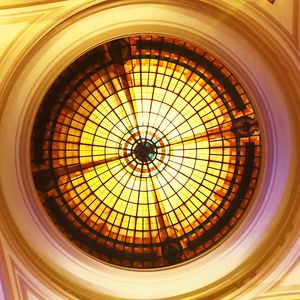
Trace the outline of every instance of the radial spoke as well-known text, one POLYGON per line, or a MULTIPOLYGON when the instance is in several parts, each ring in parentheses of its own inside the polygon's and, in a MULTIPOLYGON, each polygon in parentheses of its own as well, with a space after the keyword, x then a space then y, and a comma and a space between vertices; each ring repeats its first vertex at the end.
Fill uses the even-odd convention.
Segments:
POLYGON ((161 204, 158 198, 157 192, 156 189, 150 169, 149 165, 147 163, 147 166, 149 174, 150 181, 152 188, 152 194, 154 198, 155 202, 155 205, 156 213, 161 230, 162 234, 162 240, 164 240, 169 237, 168 236, 167 227, 166 222, 163 217, 163 207, 161 207, 161 204))
MULTIPOLYGON (((91 81, 91 83, 97 91, 103 100, 104 99, 106 98, 103 94, 100 89, 92 79, 91 81)), ((92 107, 104 117, 106 117, 103 113, 99 108, 94 106, 92 102, 87 97, 87 100, 92 107)), ((91 92, 89 92, 91 97, 97 102, 100 104, 99 99, 91 92)), ((120 122, 126 127, 126 126, 123 121, 118 114, 115 114, 115 115, 120 122)), ((106 101, 112 112, 114 109, 109 102, 110 101, 106 101)), ((103 80, 100 78, 102 77, 98 75, 99 81, 100 79, 103 84, 103 80)), ((122 131, 119 127, 118 125, 114 125, 121 131, 122 131)), ((80 92, 76 91, 79 95, 83 96, 80 92)), ((106 71, 108 78, 109 76, 109 75, 106 69, 105 70, 106 71)), ((84 86, 87 88, 85 84, 83 82, 83 86, 84 86)), ((84 71, 87 76, 88 76, 87 72, 85 71, 84 71)), ((116 90, 114 86, 113 86, 114 90, 116 90)), ((113 85, 113 81, 112 84, 113 85)))
POLYGON ((132 154, 128 154, 130 155, 118 156, 112 157, 99 160, 92 162, 85 163, 81 164, 78 164, 61 168, 58 169, 57 172, 58 175, 61 176, 68 174, 69 175, 72 177, 77 176, 73 173, 80 172, 80 171, 84 173, 91 171, 88 169, 92 168, 111 162, 124 158, 128 157, 132 154))
POLYGON ((206 133, 201 133, 191 136, 186 137, 181 139, 176 139, 178 140, 173 141, 168 144, 160 146, 157 146, 157 148, 162 148, 170 146, 172 146, 185 143, 191 143, 204 141, 211 140, 209 141, 220 138, 218 135, 226 133, 226 139, 230 138, 234 136, 231 131, 224 131, 220 128, 215 128, 217 129, 212 129, 205 132, 206 133))
POLYGON ((127 74, 123 64, 115 64, 117 72, 120 77, 121 81, 126 97, 127 100, 130 106, 131 112, 133 116, 136 128, 139 130, 139 127, 137 119, 137 114, 136 110, 134 106, 132 94, 130 90, 130 86, 127 74))
MULTIPOLYGON (((129 84, 130 78, 127 74, 124 64, 124 61, 129 58, 130 51, 130 47, 127 42, 123 39, 121 39, 111 43, 110 48, 109 46, 111 56, 116 70, 116 72, 121 82, 125 95, 130 107, 131 112, 133 116, 134 122, 133 126, 137 128, 139 135, 140 138, 141 136, 137 119, 137 113, 134 107, 134 105, 131 93, 130 88, 131 85, 129 84)), ((127 115, 130 122, 131 123, 130 119, 131 118, 127 115)), ((120 100, 122 103, 121 99, 120 100)))
MULTIPOLYGON (((122 188, 121 188, 117 197, 117 199, 111 208, 109 213, 107 217, 106 216, 106 221, 108 221, 112 213, 118 205, 118 200, 122 199, 121 198, 121 196, 124 191, 125 190, 128 183, 133 175, 134 171, 135 171, 136 167, 135 167, 128 177, 127 176, 127 175, 128 174, 124 173, 122 178, 124 178, 127 177, 127 179, 126 185, 125 183, 122 188)), ((119 183, 119 181, 115 183, 114 189, 116 188, 119 183)), ((119 172, 121 172, 120 170, 119 172)))

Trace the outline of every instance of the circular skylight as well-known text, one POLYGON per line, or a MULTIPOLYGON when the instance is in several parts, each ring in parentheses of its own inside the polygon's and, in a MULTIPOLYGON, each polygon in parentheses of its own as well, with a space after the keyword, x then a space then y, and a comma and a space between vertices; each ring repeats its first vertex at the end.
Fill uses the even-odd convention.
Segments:
POLYGON ((86 53, 76 60, 56 79, 43 99, 36 117, 32 137, 31 158, 33 178, 40 199, 50 217, 67 238, 83 250, 95 257, 110 264, 132 268, 160 268, 188 261, 214 247, 229 233, 244 213, 251 199, 257 179, 260 160, 260 143, 259 126, 252 106, 244 90, 233 74, 212 55, 188 43, 173 38, 146 35, 122 38, 99 46, 86 53))

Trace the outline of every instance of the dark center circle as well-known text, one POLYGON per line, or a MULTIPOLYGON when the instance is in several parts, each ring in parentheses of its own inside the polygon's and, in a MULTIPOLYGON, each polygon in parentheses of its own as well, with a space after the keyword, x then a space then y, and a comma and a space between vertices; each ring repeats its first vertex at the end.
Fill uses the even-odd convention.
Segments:
POLYGON ((137 143, 133 150, 133 153, 137 160, 138 160, 143 163, 149 162, 149 161, 153 160, 154 157, 156 153, 156 151, 155 147, 153 143, 147 140, 146 141, 142 141, 137 143))

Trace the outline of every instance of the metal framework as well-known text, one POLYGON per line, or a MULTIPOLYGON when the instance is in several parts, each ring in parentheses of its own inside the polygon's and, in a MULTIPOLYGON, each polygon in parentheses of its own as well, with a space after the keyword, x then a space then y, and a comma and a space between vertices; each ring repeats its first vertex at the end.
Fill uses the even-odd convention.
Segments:
POLYGON ((45 96, 37 114, 32 136, 31 158, 34 183, 40 198, 50 216, 64 234, 80 248, 103 261, 120 266, 134 268, 158 268, 176 264, 192 259, 218 244, 236 224, 246 210, 254 190, 258 175, 260 159, 260 142, 259 127, 251 104, 243 88, 231 72, 213 56, 198 48, 183 41, 167 37, 145 35, 125 37, 99 46, 77 59, 58 77, 45 96))

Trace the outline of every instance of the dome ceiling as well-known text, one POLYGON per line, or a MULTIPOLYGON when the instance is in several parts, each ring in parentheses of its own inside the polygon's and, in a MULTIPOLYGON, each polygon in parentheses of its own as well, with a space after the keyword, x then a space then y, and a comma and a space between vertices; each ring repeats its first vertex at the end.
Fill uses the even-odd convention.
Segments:
POLYGON ((171 38, 145 35, 122 38, 99 46, 88 52, 75 61, 57 78, 44 98, 37 115, 32 137, 32 170, 35 184, 41 200, 50 216, 64 234, 78 246, 92 255, 111 264, 135 268, 153 268, 164 267, 189 260, 212 248, 232 229, 243 214, 250 201, 258 174, 260 155, 260 139, 257 121, 250 102, 245 92, 233 74, 213 56, 190 44, 171 38))

